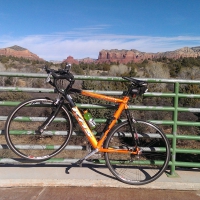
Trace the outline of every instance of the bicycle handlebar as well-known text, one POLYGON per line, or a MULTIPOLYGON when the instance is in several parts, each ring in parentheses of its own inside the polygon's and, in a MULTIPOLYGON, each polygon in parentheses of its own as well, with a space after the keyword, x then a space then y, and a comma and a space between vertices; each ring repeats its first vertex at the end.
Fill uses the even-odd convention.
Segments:
POLYGON ((56 88, 56 89, 59 93, 63 94, 69 91, 72 87, 72 86, 74 83, 75 82, 73 74, 72 75, 69 71, 70 65, 69 67, 67 64, 66 69, 57 69, 59 70, 49 69, 46 65, 44 68, 48 75, 52 75, 53 79, 53 83, 50 79, 50 77, 47 78, 47 82, 52 85, 52 86, 56 88), (64 91, 60 89, 59 88, 57 82, 58 80, 62 80, 60 79, 64 79, 68 81, 69 81, 69 83, 65 90, 64 91))
POLYGON ((49 69, 46 65, 45 68, 45 70, 47 73, 52 75, 54 79, 65 79, 69 81, 70 82, 74 82, 74 78, 73 74, 70 73, 69 70, 62 69, 58 69, 57 71, 53 69, 49 69))
MULTIPOLYGON (((70 73, 69 70, 71 66, 72 65, 66 65, 66 69, 57 69, 59 70, 49 69, 46 65, 45 68, 44 68, 47 73, 48 74, 53 76, 54 81, 52 83, 49 76, 47 79, 47 83, 48 82, 54 87, 55 87, 58 92, 62 94, 66 94, 72 87, 72 86, 74 83, 75 82, 73 74, 70 73), (57 82, 57 81, 61 79, 64 79, 68 81, 69 81, 69 83, 67 87, 63 90, 59 89, 57 82)), ((147 90, 147 82, 129 77, 122 77, 122 78, 131 82, 131 84, 128 90, 129 91, 124 92, 125 95, 140 95, 144 94, 147 90)))

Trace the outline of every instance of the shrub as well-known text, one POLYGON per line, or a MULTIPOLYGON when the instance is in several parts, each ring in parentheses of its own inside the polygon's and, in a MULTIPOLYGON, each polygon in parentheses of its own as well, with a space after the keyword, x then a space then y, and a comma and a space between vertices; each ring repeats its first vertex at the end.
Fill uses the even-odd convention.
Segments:
POLYGON ((27 93, 23 92, 4 92, 0 93, 0 100, 3 101, 23 101, 27 99, 31 98, 31 95, 27 93))

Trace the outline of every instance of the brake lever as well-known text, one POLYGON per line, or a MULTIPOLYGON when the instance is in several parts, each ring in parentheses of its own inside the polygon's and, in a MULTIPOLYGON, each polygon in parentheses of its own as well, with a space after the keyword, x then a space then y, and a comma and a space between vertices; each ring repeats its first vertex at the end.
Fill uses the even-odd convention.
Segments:
POLYGON ((49 83, 51 81, 50 76, 51 76, 51 72, 49 73, 48 74, 48 75, 46 79, 46 83, 47 81, 49 83))

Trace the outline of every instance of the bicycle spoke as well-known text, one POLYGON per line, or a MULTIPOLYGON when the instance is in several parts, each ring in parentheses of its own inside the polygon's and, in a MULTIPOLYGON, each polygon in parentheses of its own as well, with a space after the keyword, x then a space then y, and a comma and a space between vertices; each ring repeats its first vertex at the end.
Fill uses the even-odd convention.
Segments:
MULTIPOLYGON (((130 152, 125 154, 121 153, 105 153, 106 162, 110 170, 117 178, 123 182, 130 184, 145 184, 150 182, 154 180, 160 176, 164 171, 169 161, 169 145, 167 140, 164 134, 156 127, 152 124, 144 121, 136 121, 138 122, 133 124, 134 130, 137 130, 139 143, 138 149, 139 149, 138 153, 136 154, 130 152)), ((134 144, 133 139, 129 137, 132 134, 123 134, 126 133, 130 133, 128 122, 124 122, 119 124, 115 130, 109 135, 105 145, 106 149, 112 146, 112 148, 116 147, 118 149, 125 145, 127 149, 134 149, 136 144, 134 144)))
POLYGON ((47 127, 45 131, 40 131, 43 123, 47 120, 50 115, 55 108, 52 100, 44 99, 32 99, 18 106, 12 114, 12 115, 8 117, 8 121, 6 125, 6 137, 8 144, 13 151, 18 155, 24 158, 38 161, 47 159, 59 153, 66 145, 68 141, 69 137, 71 133, 71 120, 67 112, 64 107, 60 111, 56 117, 47 127), (64 132, 64 135, 60 134, 64 132))

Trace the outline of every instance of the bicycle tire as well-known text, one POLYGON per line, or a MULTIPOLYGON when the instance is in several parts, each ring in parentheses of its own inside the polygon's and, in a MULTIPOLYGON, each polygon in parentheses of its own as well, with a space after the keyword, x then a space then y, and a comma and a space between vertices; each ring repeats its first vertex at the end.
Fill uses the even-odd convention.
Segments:
POLYGON ((56 117, 48 126, 46 130, 42 133, 38 132, 38 128, 50 114, 55 107, 54 101, 48 98, 34 98, 23 102, 16 107, 8 117, 5 126, 5 135, 7 143, 10 148, 13 152, 19 156, 28 160, 35 161, 43 161, 48 159, 58 154, 65 148, 72 133, 72 121, 67 109, 63 105, 56 117))
MULTIPOLYGON (((133 120, 132 124, 133 130, 137 130, 137 135, 139 142, 138 146, 140 150, 140 154, 136 155, 131 154, 131 149, 129 153, 124 154, 120 153, 105 153, 105 157, 106 163, 109 169, 116 178, 121 181, 127 184, 137 185, 141 185, 149 183, 155 180, 161 176, 166 169, 168 165, 170 157, 170 146, 167 138, 163 132, 159 128, 153 124, 149 122, 141 120, 133 120)), ((113 148, 134 149, 135 144, 130 131, 130 127, 127 120, 117 125, 111 132, 105 142, 105 148, 113 148)))

